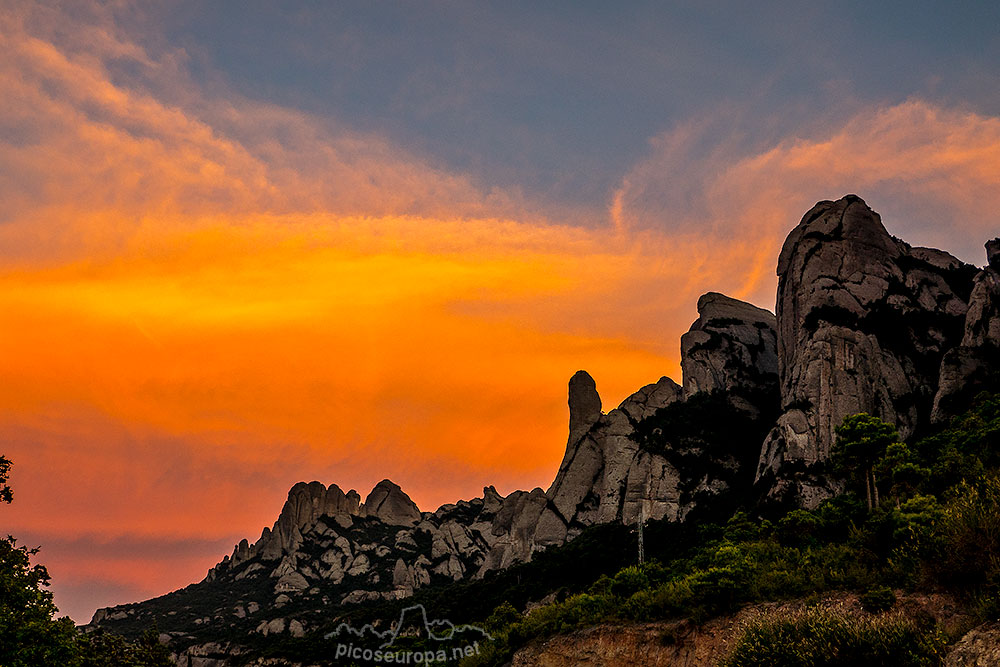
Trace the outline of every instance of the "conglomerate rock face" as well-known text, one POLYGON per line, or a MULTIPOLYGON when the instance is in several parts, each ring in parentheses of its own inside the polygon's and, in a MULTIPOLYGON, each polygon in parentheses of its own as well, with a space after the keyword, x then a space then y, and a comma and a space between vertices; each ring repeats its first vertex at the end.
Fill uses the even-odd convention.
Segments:
POLYGON ((687 399, 698 393, 724 392, 736 405, 755 414, 760 414, 762 402, 777 401, 778 382, 777 332, 776 316, 771 312, 715 292, 709 292, 700 298, 697 305, 700 316, 681 339, 681 362, 684 384, 684 394, 687 399))
POLYGON ((939 385, 932 412, 932 421, 941 422, 965 409, 977 393, 984 390, 996 391, 1000 386, 1000 293, 1000 238, 986 242, 988 266, 975 277, 966 315, 964 333, 961 344, 946 353, 941 364, 939 385))
POLYGON ((822 201, 809 211, 785 241, 778 262, 777 327, 782 414, 763 445, 756 478, 771 500, 786 500, 809 508, 837 491, 837 483, 815 466, 828 459, 837 427, 846 416, 865 411, 896 425, 904 439, 912 436, 928 425, 942 358, 961 338, 971 290, 972 268, 939 250, 911 247, 887 233, 879 217, 859 197, 849 195, 835 202, 822 201))

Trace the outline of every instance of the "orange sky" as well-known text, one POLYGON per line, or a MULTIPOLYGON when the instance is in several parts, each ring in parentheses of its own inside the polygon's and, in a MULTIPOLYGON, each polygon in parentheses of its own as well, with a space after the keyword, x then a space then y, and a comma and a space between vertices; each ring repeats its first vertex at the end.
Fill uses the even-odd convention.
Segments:
POLYGON ((242 537, 253 538, 275 518, 290 485, 313 478, 366 492, 384 476, 397 481, 425 511, 495 484, 502 493, 550 483, 562 454, 566 435, 565 382, 580 367, 592 372, 608 410, 643 384, 678 374, 679 337, 695 318, 698 295, 713 289, 772 308, 775 258, 784 235, 816 200, 856 192, 884 214, 888 230, 916 243, 972 247, 997 233, 1000 120, 920 101, 867 107, 749 155, 728 151, 724 135, 707 158, 690 154, 692 142, 714 126, 707 121, 677 126, 650 140, 649 155, 628 170, 602 210, 540 208, 517 192, 485 185, 392 145, 385 137, 344 130, 302 112, 230 95, 221 99, 194 85, 180 62, 158 61, 115 31, 95 29, 84 41, 64 43, 56 15, 30 27, 14 11, 0 19, 0 114, 21 128, 23 140, 2 145, 0 197, 6 204, 0 231, 0 430, 4 454, 14 461, 15 504, 2 509, 3 529, 37 546, 55 578, 57 601, 81 623, 95 606, 155 595, 197 580, 242 537), (154 71, 158 89, 115 83, 105 65, 115 57, 154 71), (945 212, 934 226, 907 226, 906 213, 930 206, 945 212))

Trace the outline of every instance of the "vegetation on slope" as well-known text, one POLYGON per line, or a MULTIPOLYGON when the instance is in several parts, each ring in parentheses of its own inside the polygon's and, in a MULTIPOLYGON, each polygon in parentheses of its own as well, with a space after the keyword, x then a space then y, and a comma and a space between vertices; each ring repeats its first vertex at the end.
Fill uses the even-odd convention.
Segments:
MULTIPOLYGON (((806 597, 834 590, 864 591, 863 601, 874 613, 893 607, 893 588, 912 590, 948 589, 963 598, 979 620, 994 619, 1000 614, 1000 403, 1000 396, 983 394, 969 412, 954 420, 950 427, 909 447, 899 441, 892 428, 865 414, 848 418, 840 429, 834 462, 852 483, 849 491, 811 511, 796 509, 768 520, 756 520, 739 511, 725 523, 701 525, 686 553, 665 553, 652 547, 647 551, 655 560, 598 578, 587 590, 524 615, 511 613, 511 605, 500 606, 490 620, 497 641, 466 664, 496 665, 508 660, 516 649, 532 640, 603 622, 656 620, 686 617, 703 620, 753 602, 806 597), (866 441, 875 453, 865 453, 866 441)), ((848 619, 816 614, 796 619, 774 619, 747 630, 729 664, 736 665, 791 664, 882 664, 870 656, 888 654, 910 657, 892 664, 939 665, 945 640, 940 630, 903 619, 848 619), (809 662, 825 646, 826 661, 809 662), (785 662, 796 654, 800 662, 785 662)), ((650 526, 651 535, 664 527, 650 526)))

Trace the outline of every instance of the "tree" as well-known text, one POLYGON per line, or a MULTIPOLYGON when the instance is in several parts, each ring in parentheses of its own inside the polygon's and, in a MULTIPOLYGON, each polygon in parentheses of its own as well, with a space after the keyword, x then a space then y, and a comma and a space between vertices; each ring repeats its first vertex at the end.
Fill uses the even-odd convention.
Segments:
MULTIPOLYGON (((30 665, 71 664, 73 660, 76 630, 69 618, 54 621, 53 617, 57 610, 52 600, 52 594, 44 588, 49 585, 49 575, 43 565, 31 565, 30 560, 37 550, 18 545, 12 536, 0 539, 0 663, 6 667, 26 667, 30 665)), ((11 461, 0 455, 0 502, 11 504, 14 497, 8 482, 11 461)))
POLYGON ((915 494, 918 488, 924 484, 931 474, 930 469, 920 465, 919 459, 909 446, 901 442, 894 442, 887 447, 884 455, 875 463, 874 470, 875 474, 891 481, 891 492, 895 500, 896 508, 900 507, 901 501, 915 494))
POLYGON ((8 459, 3 456, 0 456, 0 502, 11 503, 13 499, 13 494, 11 489, 7 483, 10 468, 12 464, 8 459))
POLYGON ((876 465, 885 455, 890 445, 899 442, 899 436, 894 426, 866 413, 861 413, 846 417, 841 425, 836 428, 837 439, 830 456, 836 468, 859 481, 863 481, 867 503, 869 510, 880 503, 876 474, 876 465))
POLYGON ((76 630, 69 618, 53 619, 57 609, 48 590, 49 576, 43 565, 31 565, 30 560, 38 551, 18 545, 12 536, 0 540, 0 665, 7 667, 23 667, 47 665, 76 665, 76 630))

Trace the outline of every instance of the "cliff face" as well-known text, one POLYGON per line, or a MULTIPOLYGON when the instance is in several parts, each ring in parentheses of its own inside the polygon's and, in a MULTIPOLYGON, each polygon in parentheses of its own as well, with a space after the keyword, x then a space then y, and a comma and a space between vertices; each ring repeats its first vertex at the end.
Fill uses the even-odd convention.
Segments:
POLYGON ((936 422, 945 421, 949 416, 962 411, 980 390, 996 390, 1000 385, 1000 276, 1000 239, 994 239, 986 243, 988 266, 975 277, 965 321, 964 334, 960 345, 948 351, 941 362, 939 387, 933 403, 932 420, 936 422))
POLYGON ((362 501, 358 492, 316 482, 295 484, 277 520, 253 545, 244 539, 199 584, 155 600, 98 611, 94 625, 157 622, 170 638, 187 641, 197 627, 241 628, 264 634, 305 632, 331 606, 407 597, 420 587, 475 577, 531 559, 538 551, 564 544, 595 524, 657 519, 723 518, 752 499, 811 507, 838 491, 838 481, 823 468, 835 439, 835 429, 845 416, 865 411, 895 424, 906 439, 962 410, 978 390, 1000 388, 1000 238, 987 243, 988 267, 980 271, 939 250, 913 247, 887 234, 878 215, 856 196, 818 203, 788 235, 779 258, 776 314, 714 292, 698 300, 698 318, 681 340, 682 384, 665 377, 643 387, 605 414, 595 380, 583 370, 570 378, 568 436, 563 460, 548 490, 517 491, 503 498, 490 486, 481 497, 422 513, 398 485, 384 479, 362 501))
POLYGON ((421 512, 400 487, 385 479, 362 502, 359 493, 315 482, 294 485, 275 524, 253 544, 244 539, 197 586, 154 601, 98 611, 93 624, 157 622, 167 635, 183 641, 191 628, 208 626, 241 627, 263 634, 309 632, 311 614, 328 606, 407 597, 420 587, 460 580, 531 559, 537 551, 566 543, 589 526, 610 522, 635 523, 639 518, 680 520, 699 508, 727 497, 737 479, 752 479, 759 439, 740 443, 736 454, 732 442, 716 446, 711 438, 690 437, 688 431, 671 424, 695 421, 682 416, 713 406, 713 422, 754 420, 777 409, 776 335, 773 314, 713 292, 699 300, 699 317, 682 343, 685 389, 666 376, 640 389, 606 414, 594 380, 584 370, 575 374, 568 384, 569 432, 563 461, 549 490, 516 491, 503 498, 490 486, 481 498, 446 505, 433 512, 421 512), (228 599, 207 612, 185 602, 200 586, 228 599), (295 612, 294 626, 285 619, 295 612))
POLYGON ((782 500, 811 507, 837 491, 837 484, 815 466, 828 458, 837 427, 845 416, 865 411, 896 425, 903 438, 910 438, 928 425, 943 355, 961 339, 975 270, 945 252, 924 248, 913 248, 887 234, 878 215, 856 196, 850 195, 835 202, 819 202, 787 237, 778 260, 779 287, 777 295, 778 361, 781 384, 782 415, 762 446, 757 478, 771 500, 782 500))

